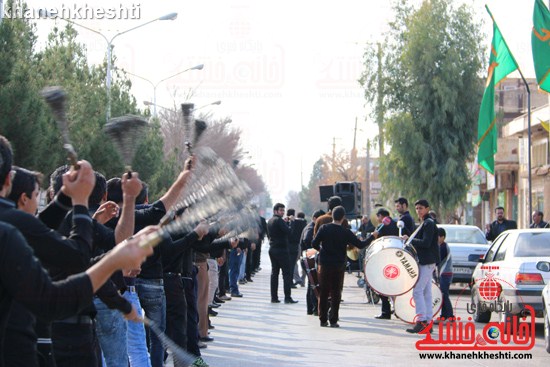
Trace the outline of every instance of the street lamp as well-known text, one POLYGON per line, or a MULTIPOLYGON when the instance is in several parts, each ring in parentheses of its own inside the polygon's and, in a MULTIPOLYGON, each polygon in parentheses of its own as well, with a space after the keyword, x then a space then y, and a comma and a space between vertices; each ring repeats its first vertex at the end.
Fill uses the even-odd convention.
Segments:
POLYGON ((153 104, 152 102, 153 108, 153 116, 157 118, 157 114, 156 91, 158 86, 163 82, 179 75, 185 72, 192 70, 202 70, 204 66, 204 64, 199 64, 195 66, 184 70, 167 77, 155 83, 150 80, 146 78, 130 72, 123 70, 125 73, 143 80, 149 83, 153 88, 153 104))
POLYGON ((86 29, 99 35, 103 37, 107 44, 107 62, 106 79, 107 101, 107 105, 106 118, 108 122, 111 114, 111 74, 112 62, 111 58, 112 52, 112 44, 115 39, 119 36, 152 23, 161 20, 173 20, 177 18, 177 13, 173 12, 139 25, 124 31, 118 33, 113 36, 109 39, 102 33, 96 30, 75 22, 71 20, 63 18, 59 18, 69 23, 80 27, 86 29))
POLYGON ((213 105, 220 105, 222 101, 220 100, 216 101, 215 101, 204 105, 194 109, 194 111, 197 111, 203 108, 213 105))

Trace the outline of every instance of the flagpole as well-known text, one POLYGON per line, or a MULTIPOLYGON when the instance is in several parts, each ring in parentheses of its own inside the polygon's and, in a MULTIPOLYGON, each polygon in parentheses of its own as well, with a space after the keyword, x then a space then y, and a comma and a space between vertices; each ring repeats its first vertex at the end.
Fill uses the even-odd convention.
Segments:
MULTIPOLYGON (((519 66, 512 53, 509 53, 515 63, 518 71, 523 81, 527 91, 528 97, 528 156, 528 207, 529 211, 527 214, 527 225, 529 225, 531 220, 532 206, 532 177, 531 168, 532 164, 531 160, 532 156, 531 151, 531 96, 530 89, 526 80, 519 66)), ((487 5, 484 5, 486 9, 494 23, 497 24, 492 14, 487 5)), ((510 50, 503 35, 502 35, 502 40, 506 46, 508 50, 510 50)))
POLYGON ((531 214, 533 210, 532 207, 532 162, 531 139, 531 96, 530 89, 526 80, 518 65, 518 71, 525 85, 527 91, 528 97, 528 112, 527 110, 528 116, 528 196, 529 194, 528 201, 528 205, 529 211, 527 214, 527 225, 529 225, 531 221, 531 214))

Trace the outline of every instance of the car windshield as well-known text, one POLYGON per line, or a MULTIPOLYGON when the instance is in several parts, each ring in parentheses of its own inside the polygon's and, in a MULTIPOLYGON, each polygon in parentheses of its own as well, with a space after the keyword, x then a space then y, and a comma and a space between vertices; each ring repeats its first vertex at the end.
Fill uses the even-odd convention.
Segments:
POLYGON ((449 226, 445 226, 444 228, 446 232, 446 243, 456 243, 479 244, 487 244, 487 240, 483 234, 478 228, 458 227, 449 226))
POLYGON ((514 252, 514 257, 527 257, 550 256, 550 231, 548 232, 543 232, 523 233, 519 234, 516 244, 514 252))

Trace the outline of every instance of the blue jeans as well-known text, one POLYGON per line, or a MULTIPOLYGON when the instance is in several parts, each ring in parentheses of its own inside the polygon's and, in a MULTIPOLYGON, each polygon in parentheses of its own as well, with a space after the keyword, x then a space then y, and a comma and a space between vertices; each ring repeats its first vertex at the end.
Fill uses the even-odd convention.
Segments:
POLYGON ((246 262, 247 257, 247 253, 243 250, 241 253, 241 255, 239 257, 239 274, 238 278, 239 280, 243 280, 245 278, 246 262))
POLYGON ((440 287, 442 294, 442 304, 441 313, 440 317, 447 319, 454 316, 452 304, 449 295, 449 290, 451 283, 453 275, 452 274, 448 275, 440 275, 440 287))
POLYGON ((433 318, 432 295, 432 276, 435 269, 435 264, 419 265, 419 279, 413 290, 413 295, 416 311, 416 321, 429 321, 433 318))
MULTIPOLYGON (((166 302, 164 288, 162 279, 148 279, 136 278, 136 287, 138 295, 146 316, 156 324, 164 334, 166 325, 166 302)), ((151 357, 151 363, 152 367, 163 367, 164 355, 164 348, 161 342, 155 333, 150 332, 150 344, 149 349, 151 357)))
MULTIPOLYGON (((151 367, 151 362, 147 347, 145 328, 142 322, 128 321, 127 324, 127 347, 128 355, 131 367, 151 367)), ((139 316, 143 318, 143 313, 139 298, 136 292, 129 290, 127 290, 123 295, 132 305, 136 310, 139 316)))
POLYGON ((243 255, 239 255, 236 249, 234 249, 230 252, 229 261, 229 276, 230 294, 238 294, 239 292, 238 281, 240 269, 240 262, 243 255))
POLYGON ((126 321, 120 311, 116 309, 110 309, 98 298, 94 298, 94 305, 97 312, 95 320, 96 332, 103 355, 106 367, 128 367, 127 342, 127 328, 126 321))

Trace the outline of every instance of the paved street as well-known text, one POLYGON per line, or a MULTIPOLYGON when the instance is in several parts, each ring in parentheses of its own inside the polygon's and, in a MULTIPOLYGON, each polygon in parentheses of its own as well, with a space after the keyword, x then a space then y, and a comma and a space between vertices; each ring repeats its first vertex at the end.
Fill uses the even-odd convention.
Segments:
MULTIPOLYGON (((358 288, 355 274, 346 274, 342 305, 340 311, 340 329, 320 328, 318 318, 306 315, 305 288, 293 289, 293 297, 301 302, 297 304, 270 304, 269 281, 270 268, 266 245, 262 255, 262 270, 253 278, 254 282, 241 286, 244 298, 229 301, 219 308, 219 316, 210 318, 215 328, 210 335, 216 340, 208 344, 208 348, 203 350, 203 357, 213 367, 261 366, 358 366, 408 366, 412 364, 422 366, 518 366, 519 360, 458 360, 432 361, 421 360, 414 344, 421 336, 405 333, 408 325, 397 319, 387 320, 373 319, 380 311, 380 305, 367 305, 363 289, 358 288)), ((542 324, 537 324, 536 346, 530 351, 534 357, 527 364, 538 366, 547 365, 550 357, 544 349, 542 324)), ((461 297, 457 315, 467 319, 465 304, 469 297, 469 293, 461 297)), ((459 296, 460 285, 453 287, 453 304, 459 296)), ((481 330, 484 324, 476 324, 476 330, 481 330)), ((282 288, 279 296, 282 300, 282 288)))

